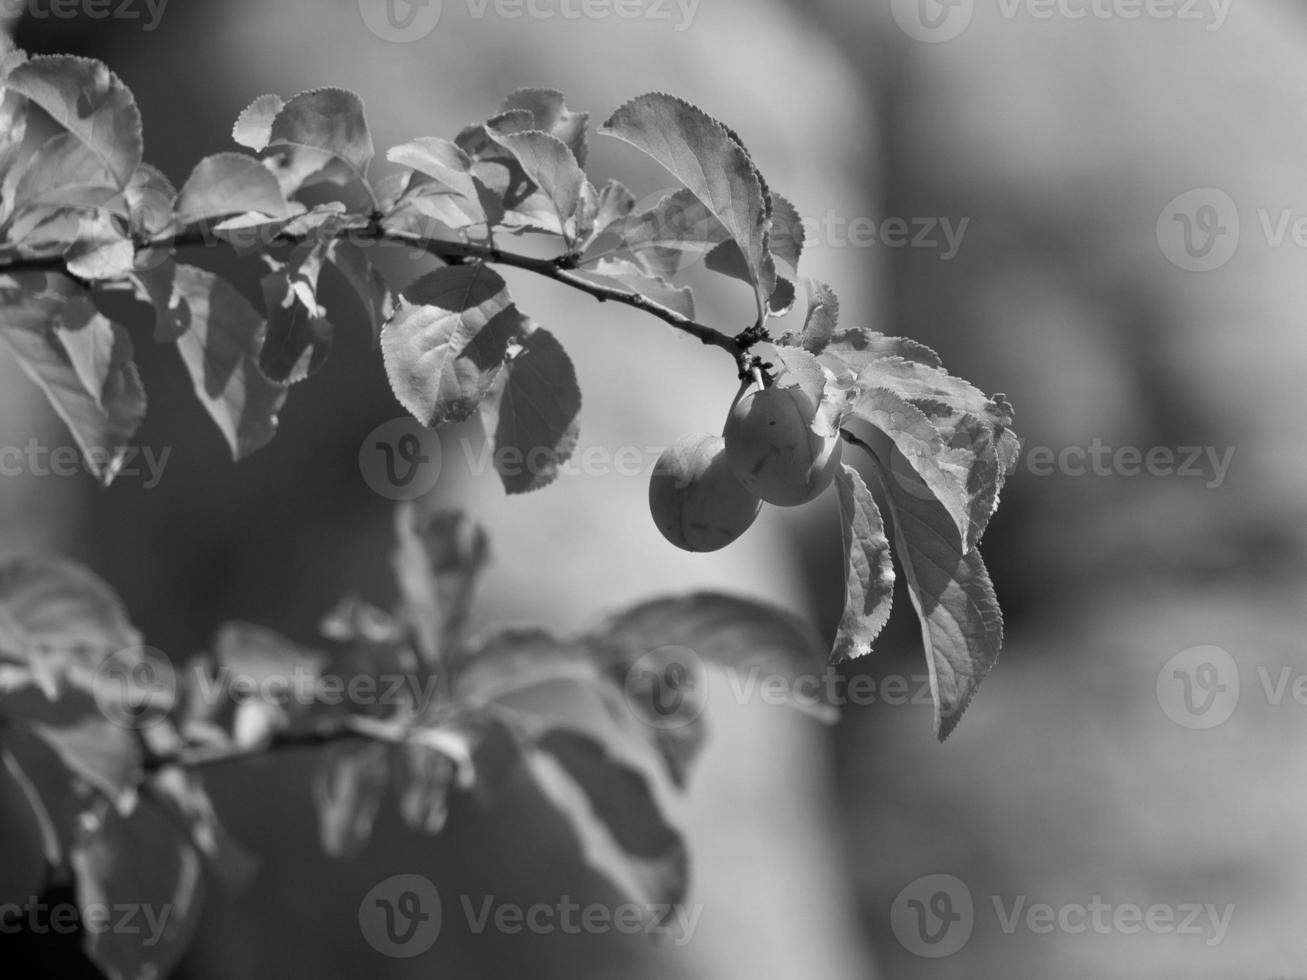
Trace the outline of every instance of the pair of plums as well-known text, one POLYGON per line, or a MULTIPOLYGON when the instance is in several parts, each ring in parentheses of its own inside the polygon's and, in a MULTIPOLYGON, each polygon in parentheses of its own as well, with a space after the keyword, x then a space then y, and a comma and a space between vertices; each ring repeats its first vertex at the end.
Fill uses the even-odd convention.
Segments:
POLYGON ((704 432, 685 436, 661 455, 652 474, 649 492, 650 509, 657 528, 673 545, 691 552, 715 552, 737 539, 754 523, 763 502, 785 507, 800 506, 818 497, 832 481, 841 463, 842 443, 838 435, 822 436, 811 430, 818 406, 800 387, 781 388, 755 387, 743 391, 731 408, 721 437, 704 432))

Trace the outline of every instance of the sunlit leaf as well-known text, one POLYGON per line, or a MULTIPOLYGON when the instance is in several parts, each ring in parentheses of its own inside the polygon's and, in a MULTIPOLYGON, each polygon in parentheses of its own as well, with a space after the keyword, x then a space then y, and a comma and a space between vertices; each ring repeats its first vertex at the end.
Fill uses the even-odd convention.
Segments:
POLYGON ((493 446, 496 467, 509 494, 529 492, 543 487, 556 480, 560 466, 570 458, 577 444, 581 395, 572 363, 557 339, 545 330, 527 322, 515 341, 506 363, 480 407, 484 429, 493 446))
POLYGON ((844 463, 836 477, 841 519, 842 540, 846 557, 845 578, 845 603, 831 658, 837 662, 866 655, 871 652, 873 642, 888 621, 891 610, 895 577, 893 571, 889 544, 879 509, 861 477, 853 468, 844 463))

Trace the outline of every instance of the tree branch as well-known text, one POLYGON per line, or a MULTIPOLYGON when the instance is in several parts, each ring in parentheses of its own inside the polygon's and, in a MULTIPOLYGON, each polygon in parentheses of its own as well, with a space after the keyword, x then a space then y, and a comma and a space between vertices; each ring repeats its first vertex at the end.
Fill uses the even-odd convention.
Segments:
MULTIPOLYGON (((572 288, 603 302, 610 301, 633 307, 661 320, 707 345, 721 348, 738 361, 756 341, 756 334, 749 331, 729 335, 671 311, 634 292, 590 282, 574 271, 570 257, 543 259, 504 251, 492 245, 425 238, 384 228, 375 219, 367 227, 343 230, 333 237, 363 245, 401 245, 419 250, 447 262, 478 261, 523 270, 572 288)), ((167 239, 138 243, 138 250, 210 247, 222 240, 201 228, 189 228, 167 239)), ((63 256, 20 257, 0 261, 0 273, 49 272, 68 274, 63 256)), ((279 234, 262 244, 270 246, 294 246, 312 239, 308 237, 279 234)))
POLYGON ((341 718, 322 722, 312 728, 275 733, 269 741, 252 745, 186 746, 173 753, 153 755, 145 759, 144 768, 147 773, 175 766, 189 770, 195 770, 215 765, 266 756, 273 751, 320 746, 346 741, 371 739, 390 743, 402 741, 403 731, 393 724, 354 715, 347 715, 341 718))

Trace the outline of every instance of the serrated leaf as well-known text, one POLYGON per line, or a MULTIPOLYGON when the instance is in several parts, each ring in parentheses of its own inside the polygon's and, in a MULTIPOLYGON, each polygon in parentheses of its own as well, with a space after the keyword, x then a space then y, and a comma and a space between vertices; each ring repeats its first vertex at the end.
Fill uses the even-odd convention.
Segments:
POLYGON ((178 351, 186 365, 198 398, 222 433, 237 460, 242 459, 268 443, 276 433, 279 412, 286 398, 286 388, 266 380, 256 362, 265 322, 233 286, 205 270, 183 265, 177 267, 172 302, 173 313, 183 330, 177 340, 178 351))
POLYGON ((78 843, 71 856, 77 884, 78 908, 96 907, 111 910, 125 908, 138 909, 139 927, 135 929, 87 928, 82 943, 88 956, 109 980, 138 980, 170 976, 188 948, 199 919, 203 891, 202 864, 193 846, 182 837, 172 819, 153 803, 144 800, 126 817, 111 809, 104 814, 98 826, 78 843))
POLYGON ((503 217, 502 203, 471 170, 471 160, 461 148, 452 142, 436 138, 422 138, 393 148, 386 154, 389 160, 415 170, 415 176, 410 181, 398 207, 414 208, 456 230, 483 224, 496 225, 503 217))
POLYGON ((255 158, 238 153, 227 152, 206 157, 197 164, 180 192, 176 207, 177 219, 183 226, 210 219, 255 211, 273 218, 290 217, 289 208, 276 178, 255 158))
POLYGON ((513 154, 491 137, 489 127, 493 125, 500 134, 531 131, 534 126, 534 117, 529 110, 515 109, 499 114, 485 124, 466 127, 456 138, 456 144, 471 160, 470 170, 487 189, 500 219, 493 222, 515 230, 525 230, 542 221, 547 223, 554 209, 526 175, 521 164, 513 154))
POLYGON ((540 790, 572 827, 586 863, 631 900, 649 908, 682 902, 688 889, 688 855, 682 835, 666 819, 646 774, 614 755, 599 741, 578 731, 557 728, 538 737, 525 750, 526 763, 540 790))
POLYGON ((358 180, 366 185, 368 166, 374 155, 374 145, 365 119, 363 102, 356 94, 337 88, 325 88, 299 94, 287 103, 272 121, 267 148, 283 145, 320 151, 341 160, 358 180))
MULTIPOLYGON (((46 556, 13 559, 0 565, 0 654, 29 664, 39 656, 48 663, 61 660, 66 668, 76 667, 91 673, 105 656, 140 643, 140 636, 132 626, 120 598, 106 583, 84 568, 66 560, 46 556)), ((62 675, 45 691, 52 700, 60 694, 62 675)))
POLYGON ((233 127, 232 135, 235 142, 257 152, 263 151, 271 140, 273 122, 286 105, 279 95, 266 94, 259 97, 242 112, 233 127))
POLYGON ((329 354, 334 338, 334 329, 316 298, 319 277, 327 248, 323 243, 305 243, 295 248, 284 268, 268 274, 261 282, 268 324, 259 353, 259 368, 268 379, 277 384, 295 384, 308 378, 321 368, 329 354))
MULTIPOLYGON (((542 224, 563 237, 570 251, 579 236, 578 220, 580 215, 586 178, 568 146, 556 137, 537 131, 500 133, 492 126, 487 126, 488 135, 516 157, 526 177, 535 184, 549 207, 542 224)), ((538 221, 542 216, 538 208, 532 214, 538 221)))
POLYGON ((777 277, 775 288, 768 299, 767 310, 769 316, 774 317, 785 316, 792 310, 797 298, 797 294, 793 282, 785 278, 777 277))
POLYGON ((909 480, 911 492, 939 501, 953 521, 959 543, 968 541, 973 532, 973 498, 968 489, 969 460, 966 451, 947 448, 938 431, 922 411, 888 388, 859 388, 849 404, 851 420, 867 423, 877 432, 889 438, 912 469, 894 482, 902 484, 909 480))
POLYGON ((418 651, 429 666, 434 666, 461 644, 463 630, 477 584, 490 558, 488 539, 485 531, 460 512, 422 513, 412 505, 397 507, 395 515, 396 546, 392 556, 392 566, 401 597, 401 616, 413 630, 418 651))
POLYGON ((648 274, 632 260, 614 258, 601 258, 583 272, 639 295, 664 309, 690 320, 695 318, 695 306, 693 293, 690 287, 677 287, 663 278, 648 274))
POLYGON ((28 101, 17 93, 0 89, 0 221, 7 219, 13 206, 13 175, 22 158, 27 130, 27 119, 28 101))
POLYGON ((661 93, 651 93, 627 103, 608 120, 601 131, 635 146, 659 162, 708 207, 729 232, 743 254, 756 293, 758 316, 762 319, 775 284, 774 264, 768 248, 769 204, 763 181, 746 151, 725 127, 691 104, 661 93))
POLYGON ((920 618, 935 709, 935 731, 941 742, 951 734, 982 681, 997 660, 1003 641, 1003 619, 988 574, 977 548, 964 553, 957 539, 952 521, 940 502, 906 491, 900 482, 886 476, 893 465, 890 447, 881 442, 878 448, 876 475, 886 498, 894 528, 897 554, 907 581, 910 596, 920 618))
POLYGON ((394 311, 394 301, 384 275, 373 264, 360 246, 348 241, 336 241, 329 247, 328 259, 357 296, 364 310, 374 342, 379 344, 382 326, 394 311))
POLYGON ((315 775, 313 793, 318 810, 320 838, 324 850, 333 857, 351 857, 359 854, 370 839, 385 788, 390 779, 389 748, 386 744, 372 742, 362 745, 335 745, 328 748, 315 775))
POLYGON ((153 338, 156 342, 164 343, 175 341, 182 331, 176 320, 172 306, 177 264, 171 257, 159 258, 158 254, 151 251, 139 253, 137 263, 128 278, 139 301, 152 307, 155 315, 153 338))
POLYGON ((592 231, 584 245, 584 250, 588 252, 590 244, 613 224, 626 218, 634 209, 636 200, 632 192, 618 181, 609 180, 599 194, 596 206, 596 215, 592 231))
POLYGON ((609 257, 627 258, 651 277, 670 279, 711 253, 723 243, 731 244, 728 231, 708 207, 688 190, 682 189, 662 197, 654 205, 640 212, 629 210, 622 217, 611 222, 590 240, 581 259, 581 267, 590 267, 609 257))
POLYGON ((827 374, 816 357, 802 349, 780 345, 773 345, 774 357, 775 386, 783 389, 796 387, 803 391, 810 403, 815 405, 821 403, 827 384, 827 374))
POLYGON ((53 332, 67 353, 70 363, 86 391, 98 401, 102 399, 115 341, 113 325, 99 314, 87 295, 72 295, 63 306, 58 323, 54 325, 53 332))
POLYGON ((787 332, 777 341, 782 344, 801 347, 815 355, 821 355, 831 342, 838 327, 839 301, 833 289, 825 283, 814 279, 805 279, 805 285, 808 305, 803 328, 800 332, 787 332))
POLYGON ((132 341, 124 329, 115 324, 102 327, 103 316, 94 314, 97 335, 111 338, 109 349, 98 360, 101 376, 89 391, 56 331, 61 325, 65 306, 78 290, 63 277, 46 278, 44 287, 0 291, 0 312, 4 312, 0 329, 0 346, 10 351, 29 378, 41 388, 82 449, 89 469, 106 487, 122 468, 130 442, 144 419, 147 398, 133 359, 132 341))
POLYGON ((132 240, 119 229, 112 216, 102 211, 81 223, 77 240, 72 243, 64 254, 65 264, 70 274, 87 281, 99 281, 123 278, 133 271, 136 259, 136 251, 132 240))
POLYGON ((563 94, 556 90, 544 88, 522 88, 511 93, 505 98, 502 108, 505 112, 519 110, 531 113, 533 121, 532 128, 552 135, 568 146, 579 166, 584 167, 587 161, 588 149, 586 132, 589 113, 568 111, 563 94))
POLYGON ((1012 408, 1001 395, 991 399, 968 383, 936 368, 895 356, 872 359, 857 376, 858 387, 892 392, 928 420, 944 447, 930 463, 896 438, 897 443, 933 492, 954 515, 968 548, 978 542, 995 510, 1005 477, 1017 460, 1018 442, 1011 430, 1012 408), (938 480, 937 470, 947 474, 947 483, 938 480))
POLYGON ((895 577, 893 571, 889 544, 879 509, 861 477, 852 467, 843 463, 836 479, 841 518, 842 541, 846 557, 845 578, 845 603, 832 654, 832 661, 838 662, 863 656, 871 652, 873 642, 888 621, 891 610, 895 577))
POLYGON ((887 357, 897 357, 933 368, 942 368, 942 361, 938 354, 927 346, 908 338, 894 337, 856 327, 833 333, 823 353, 823 360, 832 365, 842 365, 855 376, 876 360, 887 357))
POLYGON ((494 448, 493 460, 509 495, 534 491, 554 482, 562 465, 571 457, 577 443, 581 394, 571 360, 553 334, 525 321, 506 362, 480 407, 483 427, 494 448))
POLYGON ((797 275, 799 263, 806 240, 806 233, 801 218, 793 204, 786 198, 772 191, 771 199, 772 209, 772 224, 769 236, 769 247, 773 256, 787 265, 791 273, 797 275))
POLYGON ((422 425, 433 426, 465 420, 476 411, 502 368, 510 341, 518 334, 522 320, 501 277, 481 263, 441 268, 419 279, 402 292, 399 309, 383 329, 381 345, 388 377, 397 399, 422 425))
POLYGON ((148 164, 140 164, 124 192, 129 211, 129 229, 132 235, 143 239, 152 240, 171 234, 175 229, 175 208, 178 195, 170 180, 158 169, 148 164))
POLYGON ((50 138, 20 167, 13 189, 13 213, 7 223, 7 237, 15 242, 26 241, 42 221, 61 209, 89 208, 124 214, 126 205, 112 175, 93 151, 71 134, 61 133, 50 138))
POLYGON ((141 117, 130 91, 104 64, 94 60, 67 56, 36 57, 13 69, 5 83, 6 87, 31 99, 88 148, 109 174, 118 189, 125 188, 141 162, 143 147, 141 117))

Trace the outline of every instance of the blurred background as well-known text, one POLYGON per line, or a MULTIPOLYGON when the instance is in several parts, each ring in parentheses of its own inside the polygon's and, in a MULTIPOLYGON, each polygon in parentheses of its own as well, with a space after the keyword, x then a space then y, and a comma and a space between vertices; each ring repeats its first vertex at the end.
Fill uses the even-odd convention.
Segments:
MULTIPOLYGON (((602 893, 558 828, 531 810, 489 813, 456 805, 444 835, 422 839, 383 816, 374 845, 356 861, 330 862, 317 847, 306 754, 210 774, 209 785, 231 830, 261 861, 245 891, 210 890, 204 924, 179 977, 347 976, 791 978, 1115 977, 1260 978, 1307 974, 1307 861, 1299 840, 1307 815, 1307 708, 1293 686, 1307 668, 1303 599, 1307 576, 1307 458, 1297 434, 1307 349, 1300 322, 1307 300, 1307 201, 1307 19, 1295 1, 967 0, 693 0, 615 5, 394 2, 415 18, 405 38, 383 28, 385 0, 173 0, 122 18, 24 16, 10 26, 20 47, 102 58, 133 88, 146 120, 146 157, 180 185, 201 155, 232 149, 230 123, 256 95, 341 85, 363 95, 379 150, 421 135, 451 136, 524 84, 559 88, 597 124, 630 96, 670 90, 730 124, 809 225, 803 271, 836 286, 845 323, 913 337, 939 350, 949 370, 1013 401, 1025 451, 984 544, 1007 623, 1005 652, 952 739, 935 743, 928 704, 911 703, 926 668, 905 592, 874 656, 847 669, 884 697, 849 706, 834 729, 746 697, 716 677, 707 709, 713 739, 676 813, 688 831, 699 923, 690 943, 654 946, 635 936, 476 935, 448 911, 456 894, 523 902, 602 893), (406 871, 428 875, 446 897, 445 929, 429 955, 410 961, 383 958, 357 929, 358 902, 379 880, 406 871)), ((244 618, 312 643, 319 617, 347 590, 388 603, 392 505, 363 479, 358 451, 374 427, 401 414, 364 329, 343 329, 324 372, 294 390, 273 445, 234 466, 171 351, 138 345, 152 410, 138 441, 171 455, 158 485, 125 479, 101 492, 86 478, 0 477, 0 552, 52 550, 84 560, 119 590, 150 643, 180 659, 203 647, 223 620, 244 618)), ((437 501, 465 508, 491 530, 495 559, 475 615, 478 626, 525 621, 573 631, 634 600, 710 586, 774 600, 833 632, 843 598, 836 505, 829 496, 797 513, 769 508, 737 546, 707 557, 668 547, 646 514, 647 475, 572 476, 530 497, 507 499, 494 475, 470 473, 471 432, 448 430, 437 501)), ((585 397, 581 447, 654 447, 720 425, 735 386, 723 357, 638 314, 506 273, 518 304, 560 337, 574 359, 585 397)), ((0 361, 0 446, 71 441, 17 368, 0 361)), ((591 177, 631 180, 638 195, 667 186, 654 168, 614 141, 592 140, 591 177)), ((699 319, 729 329, 748 314, 737 292, 706 296, 699 319)), ((187 258, 228 275, 255 297, 258 267, 215 252, 187 258)), ((395 255, 386 270, 398 288, 427 267, 395 255)))

